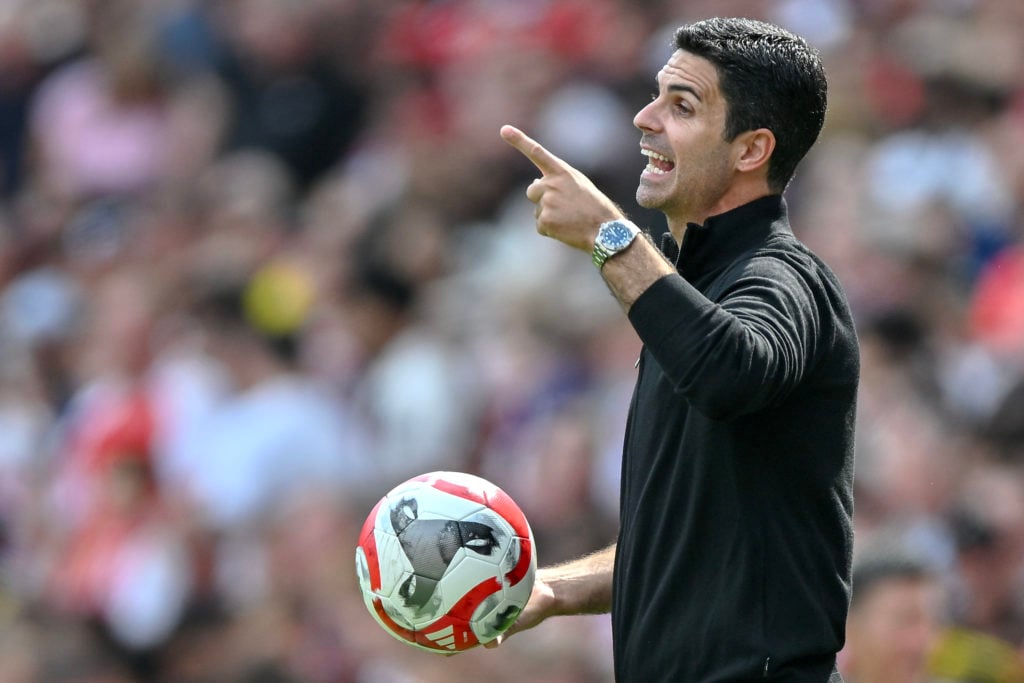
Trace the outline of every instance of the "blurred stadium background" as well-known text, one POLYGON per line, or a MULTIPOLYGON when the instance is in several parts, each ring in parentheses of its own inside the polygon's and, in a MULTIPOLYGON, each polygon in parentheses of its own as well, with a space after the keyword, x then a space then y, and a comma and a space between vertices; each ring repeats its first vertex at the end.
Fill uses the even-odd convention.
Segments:
POLYGON ((515 123, 587 173, 639 222, 663 230, 661 217, 634 209, 633 194, 642 165, 631 115, 647 101, 677 23, 713 15, 745 15, 775 21, 806 36, 822 53, 832 82, 827 127, 787 194, 798 235, 834 266, 852 299, 864 348, 859 415, 856 528, 858 549, 883 544, 926 560, 941 578, 945 606, 935 614, 932 674, 951 681, 1018 681, 1024 633, 1024 3, 1014 0, 1 0, 0 5, 0 680, 4 683, 429 683, 454 681, 600 683, 610 682, 609 622, 603 617, 557 620, 498 649, 440 659, 396 644, 366 615, 353 578, 354 537, 373 501, 408 475, 436 469, 465 470, 493 479, 517 499, 532 521, 542 564, 566 559, 614 539, 620 438, 639 344, 587 259, 536 236, 523 192, 532 168, 497 138, 500 123, 515 123))

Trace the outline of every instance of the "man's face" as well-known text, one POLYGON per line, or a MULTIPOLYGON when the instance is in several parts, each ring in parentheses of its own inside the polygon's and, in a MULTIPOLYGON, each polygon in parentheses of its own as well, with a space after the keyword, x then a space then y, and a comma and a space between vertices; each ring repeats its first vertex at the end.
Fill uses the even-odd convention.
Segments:
POLYGON ((662 211, 671 220, 702 221, 728 190, 734 175, 733 145, 723 139, 727 110, 727 105, 720 91, 717 71, 711 61, 678 49, 657 75, 658 91, 654 99, 635 116, 634 125, 642 131, 641 147, 649 162, 640 177, 636 198, 641 206, 662 211))
POLYGON ((926 579, 895 578, 878 583, 850 615, 847 631, 847 643, 854 675, 858 680, 891 683, 913 683, 925 680, 927 660, 940 626, 940 590, 934 581, 926 579))

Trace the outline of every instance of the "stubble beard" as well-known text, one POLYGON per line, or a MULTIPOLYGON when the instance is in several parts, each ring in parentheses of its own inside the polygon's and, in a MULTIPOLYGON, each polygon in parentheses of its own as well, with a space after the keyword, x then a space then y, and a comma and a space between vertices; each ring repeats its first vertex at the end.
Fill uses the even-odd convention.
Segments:
POLYGON ((669 187, 652 187, 641 178, 636 191, 636 200, 638 205, 646 209, 659 211, 668 216, 679 212, 681 204, 685 204, 686 199, 680 192, 675 182, 669 187))
POLYGON ((721 155, 717 157, 710 157, 699 166, 704 171, 699 174, 685 173, 685 169, 677 163, 671 183, 661 187, 650 185, 641 177, 636 193, 636 201, 642 207, 662 212, 669 220, 687 223, 693 221, 703 221, 707 216, 707 212, 727 191, 732 181, 730 172, 728 156, 721 155))
POLYGON ((662 210, 669 201, 674 193, 670 191, 661 190, 649 187, 645 181, 641 178, 636 191, 636 201, 641 207, 654 210, 662 210))

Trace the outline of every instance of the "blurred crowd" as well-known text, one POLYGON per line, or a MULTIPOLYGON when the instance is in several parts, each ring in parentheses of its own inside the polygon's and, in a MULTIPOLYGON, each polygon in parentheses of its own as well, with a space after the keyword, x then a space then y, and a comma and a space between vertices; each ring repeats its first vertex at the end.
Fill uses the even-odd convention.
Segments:
POLYGON ((495 481, 520 503, 532 523, 542 565, 602 547, 615 538, 620 442, 640 344, 587 258, 538 236, 523 191, 535 173, 496 134, 501 123, 515 123, 588 175, 639 223, 663 232, 663 218, 636 208, 632 195, 643 164, 631 116, 648 100, 676 24, 718 14, 771 19, 803 35, 821 51, 831 80, 827 128, 787 192, 794 229, 839 273, 856 312, 863 353, 856 477, 856 547, 865 592, 855 602, 842 669, 852 682, 1024 681, 1024 54, 1024 2, 999 0, 4 0, 0 5, 0 683, 435 683, 451 681, 605 683, 611 680, 607 618, 557 619, 496 649, 440 658, 402 646, 376 626, 361 603, 354 572, 354 547, 364 516, 385 491, 409 476, 438 469, 474 472, 495 481))

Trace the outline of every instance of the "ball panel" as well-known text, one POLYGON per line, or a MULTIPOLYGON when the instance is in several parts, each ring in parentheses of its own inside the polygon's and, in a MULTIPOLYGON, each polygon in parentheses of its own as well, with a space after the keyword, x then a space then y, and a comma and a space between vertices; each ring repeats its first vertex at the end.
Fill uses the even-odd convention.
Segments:
POLYGON ((384 500, 382 499, 373 508, 365 521, 360 534, 359 546, 365 554, 364 561, 366 566, 370 589, 375 590, 380 590, 381 583, 375 531, 378 514, 384 500))
POLYGON ((480 644, 468 621, 446 614, 429 627, 416 633, 416 643, 432 651, 449 654, 466 650, 480 644))
POLYGON ((405 519, 460 519, 482 509, 488 509, 483 504, 444 492, 421 484, 419 489, 412 490, 406 489, 399 494, 389 493, 386 498, 394 520, 399 521, 405 519))
POLYGON ((492 641, 504 632, 513 624, 524 606, 502 599, 497 600, 483 604, 476 617, 471 622, 473 629, 481 643, 486 643, 492 641))
POLYGON ((532 586, 532 577, 536 570, 536 560, 533 550, 533 543, 532 538, 520 538, 516 537, 510 544, 501 566, 505 572, 504 578, 508 585, 515 586, 528 577, 532 586))
POLYGON ((414 628, 419 629, 432 623, 438 615, 444 613, 444 599, 445 591, 431 578, 413 574, 409 580, 392 600, 392 604, 400 611, 414 628))
POLYGON ((489 507, 494 510, 513 528, 516 535, 525 538, 533 537, 526 518, 519 507, 508 494, 498 487, 488 492, 487 502, 489 507))
POLYGON ((381 626, 392 636, 401 641, 408 643, 415 643, 416 636, 414 630, 407 625, 399 624, 389 613, 383 601, 380 597, 374 597, 369 601, 368 605, 370 612, 381 626))
POLYGON ((375 592, 381 595, 388 596, 393 595, 401 584, 414 569, 407 556, 398 537, 384 530, 377 528, 374 534, 379 581, 375 592))
POLYGON ((424 482, 435 489, 466 500, 474 502, 483 507, 488 506, 488 497, 492 490, 497 490, 497 487, 486 480, 466 473, 440 471, 422 475, 413 480, 424 482))
POLYGON ((447 616, 462 620, 469 623, 478 606, 489 596, 501 591, 501 584, 496 578, 490 577, 464 593, 452 606, 447 612, 447 616))
POLYGON ((484 509, 457 522, 463 542, 462 546, 470 557, 489 558, 493 560, 492 564, 496 564, 504 554, 513 536, 511 528, 492 511, 484 509))
POLYGON ((374 593, 374 589, 372 585, 372 570, 366 553, 363 546, 359 545, 356 550, 356 574, 362 594, 366 598, 374 593))
POLYGON ((442 603, 446 613, 464 617, 468 622, 481 601, 491 594, 502 590, 502 583, 497 577, 496 565, 492 561, 466 556, 460 565, 458 574, 446 577, 440 584, 449 598, 442 603))
POLYGON ((417 631, 417 626, 414 620, 402 608, 393 598, 384 596, 374 596, 375 611, 378 607, 388 616, 392 623, 396 624, 403 629, 412 632, 417 631))

